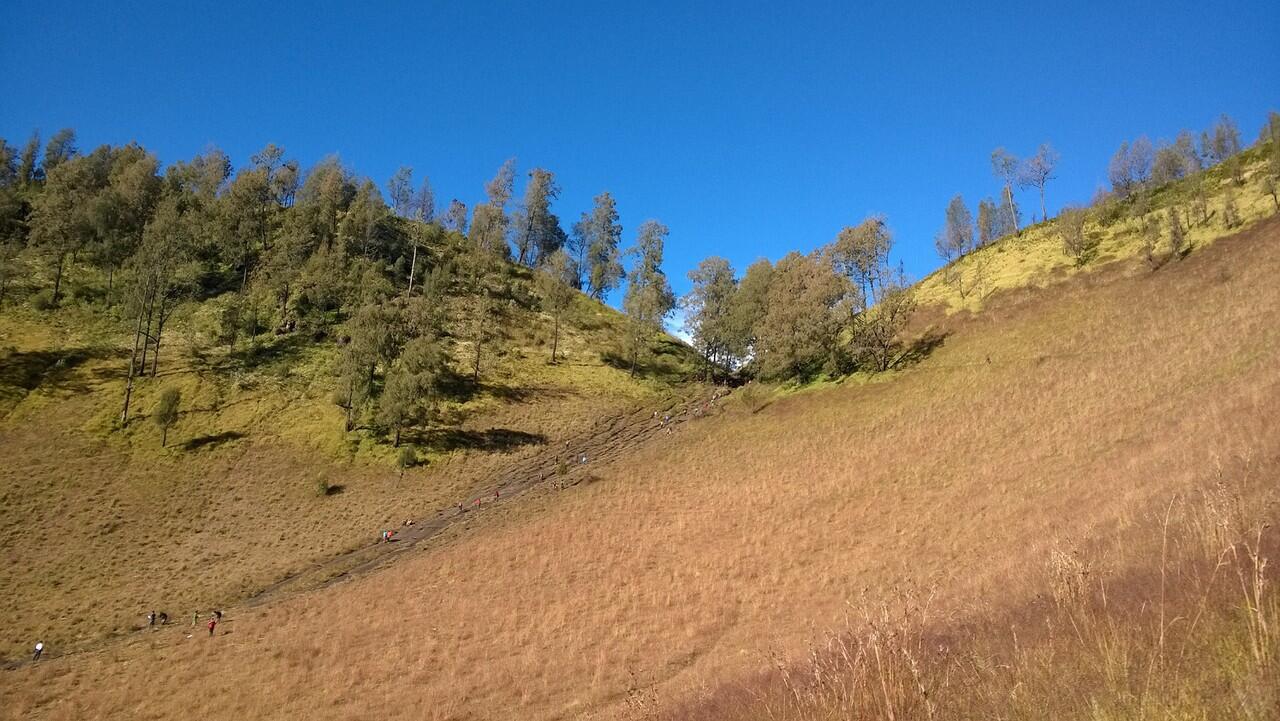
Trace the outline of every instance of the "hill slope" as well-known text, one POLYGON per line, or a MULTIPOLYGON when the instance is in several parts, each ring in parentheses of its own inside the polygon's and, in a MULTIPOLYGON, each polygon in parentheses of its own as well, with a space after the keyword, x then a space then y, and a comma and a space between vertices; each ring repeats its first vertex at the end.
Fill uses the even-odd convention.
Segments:
MULTIPOLYGON (((621 314, 580 294, 564 317, 558 364, 548 364, 552 319, 538 310, 527 270, 508 265, 513 299, 501 309, 503 321, 478 383, 470 383, 468 349, 459 341, 453 359, 459 373, 430 426, 405 432, 420 463, 401 472, 390 437, 364 424, 345 432, 342 409, 332 403, 341 345, 291 334, 261 335, 254 350, 210 346, 202 320, 217 309, 218 298, 188 305, 171 323, 158 376, 138 379, 131 424, 117 430, 131 338, 124 324, 94 303, 73 303, 53 313, 8 306, 0 315, 0 471, 0 539, 13 552, 0 573, 0 657, 18 658, 37 636, 64 652, 135 630, 152 609, 176 617, 236 602, 322 563, 368 546, 384 530, 523 480, 516 471, 554 468, 572 452, 594 452, 620 420, 669 406, 690 393, 696 355, 673 338, 656 339, 657 352, 633 379, 620 361, 624 323, 621 314), (146 416, 163 389, 182 392, 181 412, 162 449, 160 432, 146 416)), ((306 575, 289 586, 296 589, 325 579, 306 575)))
POLYGON ((803 648, 816 629, 839 627, 849 612, 887 602, 905 586, 931 589, 941 608, 963 608, 992 593, 1012 607, 1044 590, 1051 551, 1134 526, 1169 499, 1220 478, 1240 479, 1250 495, 1280 472, 1280 443, 1269 421, 1280 409, 1280 287, 1280 221, 1271 219, 1152 272, 1139 261, 1115 263, 1062 284, 992 295, 981 315, 958 314, 938 321, 932 352, 905 371, 771 399, 749 388, 705 417, 653 437, 635 452, 591 468, 595 482, 559 490, 546 484, 517 502, 477 515, 387 570, 259 608, 235 608, 214 640, 173 627, 102 650, 5 672, 3 700, 7 716, 156 718, 197 717, 564 718, 589 713, 624 714, 629 691, 640 687, 669 702, 770 666, 769 651, 803 648))

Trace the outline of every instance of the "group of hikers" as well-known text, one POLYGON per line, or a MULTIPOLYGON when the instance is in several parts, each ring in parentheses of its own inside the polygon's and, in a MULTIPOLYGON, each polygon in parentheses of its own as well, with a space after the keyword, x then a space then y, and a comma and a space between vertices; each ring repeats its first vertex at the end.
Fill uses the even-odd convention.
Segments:
MULTIPOLYGON (((169 624, 169 615, 163 611, 158 612, 153 610, 146 615, 147 627, 163 626, 169 624)), ((223 615, 222 610, 213 610, 206 624, 210 637, 214 636, 217 625, 221 622, 223 615)), ((43 641, 36 641, 34 648, 32 662, 38 662, 43 655, 45 648, 43 641)), ((191 626, 196 626, 198 622, 199 612, 193 612, 191 626)))
MULTIPOLYGON (((147 623, 148 627, 168 625, 169 617, 166 612, 162 611, 158 613, 153 610, 147 616, 147 623)), ((223 614, 221 610, 214 610, 205 624, 209 631, 210 636, 214 635, 217 624, 221 622, 223 614)), ((191 626, 196 626, 199 621, 199 612, 197 611, 192 614, 191 626)))

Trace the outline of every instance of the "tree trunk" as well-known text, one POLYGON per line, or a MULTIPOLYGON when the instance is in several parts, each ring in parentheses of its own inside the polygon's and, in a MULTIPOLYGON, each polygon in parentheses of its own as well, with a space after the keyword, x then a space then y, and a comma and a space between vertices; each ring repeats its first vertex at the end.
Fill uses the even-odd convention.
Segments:
POLYGON ((108 286, 105 299, 106 306, 110 307, 111 303, 111 296, 113 288, 114 265, 108 265, 108 286))
POLYGON ((163 329, 165 322, 165 307, 167 303, 167 299, 162 299, 157 319, 156 334, 154 340, 154 346, 152 358, 152 366, 151 375, 153 378, 157 376, 159 354, 163 329))
POLYGON ((415 241, 414 245, 408 282, 408 286, 406 294, 406 298, 411 297, 413 288, 416 271, 416 260, 418 252, 418 245, 415 241))
POLYGON ((154 306, 154 296, 150 295, 146 303, 146 319, 140 367, 140 371, 144 374, 147 364, 147 356, 151 338, 152 319, 154 306))
POLYGON ((1041 220, 1046 222, 1047 218, 1047 214, 1045 198, 1045 187, 1043 183, 1039 187, 1040 197, 1042 209, 1042 213, 1041 220))
POLYGON ((558 312, 555 317, 555 321, 553 337, 553 344, 551 354, 551 363, 555 365, 558 345, 558 338, 560 326, 560 316, 558 312))
POLYGON ((1017 215, 1013 201, 1012 196, 1011 186, 1007 183, 1005 187, 1006 202, 1008 210, 1010 214, 1010 219, 1013 224, 1015 230, 1015 234, 1020 232, 1018 225, 1017 215))
POLYGON ((137 320, 135 326, 135 338, 133 350, 131 356, 127 381, 126 385, 124 402, 120 420, 121 427, 127 425, 129 408, 136 370, 138 355, 140 341, 142 337, 142 310, 139 308, 137 320))
MULTIPOLYGON (((398 425, 395 429, 394 441, 393 442, 393 447, 398 448, 400 444, 401 434, 401 430, 398 425)), ((401 471, 401 477, 403 474, 403 467, 401 471)))
POLYGON ((66 256, 66 253, 61 253, 59 257, 55 275, 55 282, 53 292, 52 302, 55 307, 58 304, 60 296, 60 288, 66 256))
POLYGON ((476 344, 473 373, 473 382, 478 383, 479 379, 481 361, 482 341, 480 338, 476 338, 476 344))

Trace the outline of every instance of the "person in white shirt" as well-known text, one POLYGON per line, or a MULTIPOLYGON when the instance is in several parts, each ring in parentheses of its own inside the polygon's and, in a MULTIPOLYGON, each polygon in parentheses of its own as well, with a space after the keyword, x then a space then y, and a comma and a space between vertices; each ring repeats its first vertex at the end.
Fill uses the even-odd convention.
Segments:
POLYGON ((41 657, 44 649, 44 645, 42 641, 38 641, 35 645, 33 658, 33 662, 38 661, 41 657))

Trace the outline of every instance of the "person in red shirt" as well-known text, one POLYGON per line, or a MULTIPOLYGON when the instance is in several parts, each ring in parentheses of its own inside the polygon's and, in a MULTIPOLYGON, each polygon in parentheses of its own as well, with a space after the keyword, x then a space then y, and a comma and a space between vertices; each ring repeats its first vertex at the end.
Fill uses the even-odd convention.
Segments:
POLYGON ((208 629, 210 637, 214 637, 215 628, 217 624, 217 618, 210 618, 207 624, 208 629))

